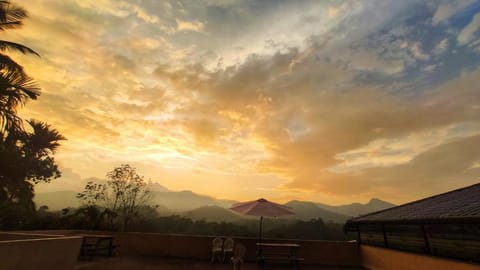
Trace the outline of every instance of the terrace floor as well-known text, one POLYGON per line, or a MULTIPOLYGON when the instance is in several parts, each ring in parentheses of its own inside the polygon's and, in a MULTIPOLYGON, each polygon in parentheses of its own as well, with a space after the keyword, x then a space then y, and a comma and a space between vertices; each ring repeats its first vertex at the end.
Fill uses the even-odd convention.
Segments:
MULTIPOLYGON (((146 270, 156 270, 160 269, 165 270, 229 270, 233 269, 232 264, 211 263, 208 261, 204 261, 183 259, 156 257, 111 257, 107 258, 101 257, 97 257, 90 261, 79 261, 74 270, 146 270)), ((332 267, 312 265, 300 265, 302 270, 353 270, 364 269, 360 267, 332 267)), ((266 264, 264 270, 277 269, 296 269, 288 265, 274 265, 266 264)), ((263 269, 257 263, 246 263, 242 269, 243 270, 258 270, 263 269)))

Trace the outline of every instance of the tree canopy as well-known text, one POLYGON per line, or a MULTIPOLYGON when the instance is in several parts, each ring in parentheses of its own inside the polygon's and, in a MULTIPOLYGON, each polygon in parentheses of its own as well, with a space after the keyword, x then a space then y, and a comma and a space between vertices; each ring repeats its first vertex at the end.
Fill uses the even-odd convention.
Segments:
POLYGON ((147 207, 151 196, 151 192, 144 178, 137 173, 135 168, 127 164, 123 164, 107 173, 108 182, 104 183, 100 183, 88 182, 83 191, 76 196, 81 200, 85 208, 97 207, 103 209, 111 229, 127 230, 131 223, 140 216, 143 208, 147 207))
MULTIPOLYGON (((35 120, 24 121, 17 113, 19 107, 23 106, 28 100, 35 100, 40 94, 40 88, 26 73, 23 67, 4 53, 8 51, 16 51, 26 54, 31 54, 39 56, 37 52, 23 45, 9 41, 0 40, 0 228, 21 228, 28 218, 35 213, 35 205, 33 201, 34 193, 34 184, 41 182, 48 182, 55 178, 59 178, 61 174, 53 157, 55 150, 59 147, 59 141, 66 139, 59 132, 48 124, 35 120)), ((28 17, 27 12, 22 8, 12 4, 8 1, 0 1, 0 32, 21 27, 24 19, 28 17)))

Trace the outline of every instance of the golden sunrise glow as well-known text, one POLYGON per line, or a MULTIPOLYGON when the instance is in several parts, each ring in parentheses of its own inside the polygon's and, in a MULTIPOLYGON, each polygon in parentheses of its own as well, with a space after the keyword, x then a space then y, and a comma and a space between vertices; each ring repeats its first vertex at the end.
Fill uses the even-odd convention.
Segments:
POLYGON ((246 1, 195 1, 189 5, 176 1, 47 1, 17 1, 31 13, 23 29, 6 32, 4 38, 27 45, 40 53, 42 58, 11 54, 43 88, 39 100, 30 102, 21 110, 22 116, 46 120, 67 138, 55 156, 65 175, 50 184, 38 184, 37 191, 80 190, 89 177, 103 178, 113 167, 123 163, 132 163, 140 174, 173 190, 189 190, 219 198, 243 200, 265 197, 281 202, 297 199, 337 204, 356 201, 363 202, 375 197, 399 203, 474 183, 480 179, 480 151, 471 147, 480 143, 480 93, 477 86, 480 81, 480 46, 478 10, 465 25, 453 23, 455 16, 445 12, 443 6, 427 5, 421 24, 438 30, 425 38, 409 24, 408 17, 414 7, 399 2, 374 5, 367 1, 302 1, 295 4, 250 6, 246 1))

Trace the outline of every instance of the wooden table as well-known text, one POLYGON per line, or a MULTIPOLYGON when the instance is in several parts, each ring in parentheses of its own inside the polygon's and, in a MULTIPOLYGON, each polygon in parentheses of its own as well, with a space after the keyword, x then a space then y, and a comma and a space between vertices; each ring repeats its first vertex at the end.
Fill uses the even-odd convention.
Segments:
POLYGON ((303 261, 305 259, 297 257, 297 250, 300 248, 300 244, 290 243, 256 243, 258 250, 258 255, 257 259, 262 265, 266 262, 278 262, 289 263, 294 266, 298 267, 299 262, 303 261))
POLYGON ((98 255, 98 251, 106 251, 108 256, 112 256, 114 250, 116 246, 113 245, 113 235, 107 235, 87 234, 80 234, 83 238, 81 249, 81 255, 85 256, 89 256, 90 261, 94 255, 98 255))

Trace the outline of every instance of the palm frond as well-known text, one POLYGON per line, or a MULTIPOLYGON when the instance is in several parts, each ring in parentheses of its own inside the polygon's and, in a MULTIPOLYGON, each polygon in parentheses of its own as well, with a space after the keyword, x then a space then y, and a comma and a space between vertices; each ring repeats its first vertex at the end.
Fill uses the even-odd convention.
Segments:
POLYGON ((9 29, 13 29, 18 28, 24 24, 20 21, 13 21, 11 22, 0 22, 0 31, 3 31, 9 29))
POLYGON ((20 27, 22 24, 22 20, 28 17, 28 14, 26 10, 10 3, 10 1, 0 1, 0 30, 2 30, 20 27))
POLYGON ((32 49, 30 49, 30 48, 20 44, 8 41, 2 40, 0 40, 0 51, 13 50, 18 51, 24 54, 25 54, 29 53, 34 54, 40 57, 40 55, 32 49))
MULTIPOLYGON (((25 72, 22 66, 17 63, 8 56, 4 54, 0 53, 0 140, 8 139, 13 134, 19 133, 24 133, 23 120, 17 115, 17 110, 19 106, 24 104, 28 99, 36 99, 40 93, 40 89, 36 83, 25 72)), ((21 26, 24 19, 28 17, 27 10, 12 4, 7 0, 0 0, 0 32, 8 29, 17 28, 21 26)), ((13 42, 0 40, 0 52, 4 52, 8 50, 20 52, 24 54, 34 54, 39 56, 38 53, 26 46, 13 42)))
POLYGON ((33 129, 32 133, 28 135, 29 148, 34 150, 38 153, 45 151, 49 151, 54 152, 59 145, 60 147, 59 141, 67 139, 60 134, 57 130, 53 128, 47 123, 35 120, 31 120, 27 121, 33 129))
POLYGON ((8 56, 3 54, 0 54, 0 71, 4 73, 9 72, 15 72, 21 74, 23 74, 23 76, 27 76, 24 71, 23 67, 16 62, 8 56))
POLYGON ((13 96, 17 95, 25 98, 36 99, 40 94, 40 88, 33 79, 29 77, 24 74, 15 72, 0 72, 0 99, 4 95, 13 96))
POLYGON ((39 88, 31 78, 15 72, 5 73, 0 73, 0 139, 4 139, 6 135, 11 132, 19 132, 23 131, 23 123, 21 118, 17 114, 17 108, 25 103, 29 99, 36 99, 40 93, 39 88))
POLYGON ((12 137, 12 134, 19 134, 23 133, 23 128, 24 130, 22 119, 17 115, 15 110, 6 110, 0 109, 0 141, 6 139, 8 135, 8 137, 12 137))

